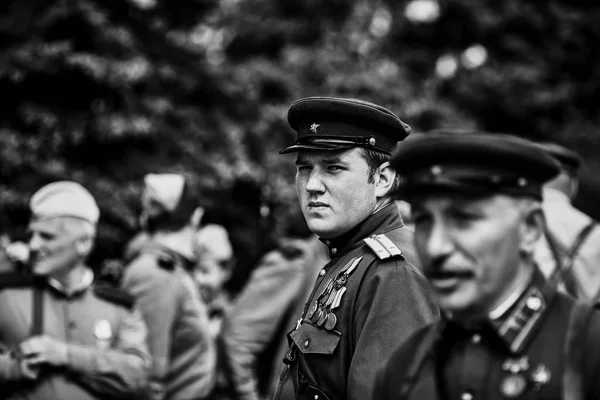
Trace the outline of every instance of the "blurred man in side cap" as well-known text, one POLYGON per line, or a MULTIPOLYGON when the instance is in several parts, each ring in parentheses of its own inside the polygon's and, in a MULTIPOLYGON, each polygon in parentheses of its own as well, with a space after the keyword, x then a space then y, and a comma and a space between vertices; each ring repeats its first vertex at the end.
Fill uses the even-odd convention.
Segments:
POLYGON ((216 354, 210 331, 207 310, 190 272, 197 259, 192 248, 194 235, 200 224, 203 213, 197 189, 193 183, 180 174, 149 174, 145 177, 140 220, 147 237, 130 251, 123 279, 123 287, 135 297, 139 304, 149 331, 149 348, 154 361, 151 376, 149 399, 173 400, 204 399, 214 386, 216 354))
POLYGON ((373 399, 532 399, 592 400, 600 398, 600 313, 589 304, 579 303, 561 293, 545 279, 535 264, 533 254, 544 227, 544 217, 541 202, 543 184, 558 174, 557 163, 532 142, 509 135, 478 132, 454 132, 445 130, 422 135, 400 145, 393 156, 392 165, 402 177, 401 191, 413 205, 416 250, 443 314, 441 321, 422 328, 396 349, 378 374, 373 399))
POLYGON ((99 214, 95 200, 87 190, 75 182, 62 181, 46 185, 33 195, 30 202, 32 217, 29 227, 30 237, 26 256, 32 276, 16 272, 7 273, 0 277, 0 378, 3 398, 36 399, 94 399, 108 397, 135 397, 144 391, 151 361, 146 344, 146 329, 140 313, 134 308, 133 299, 117 288, 95 284, 93 271, 84 264, 93 246, 99 214))
POLYGON ((546 142, 538 145, 558 162, 561 168, 559 174, 545 185, 543 193, 544 197, 543 206, 546 218, 546 226, 544 238, 540 241, 536 250, 536 260, 540 268, 549 279, 557 284, 560 289, 574 297, 586 300, 596 299, 600 294, 600 231, 595 220, 573 206, 572 202, 578 191, 578 174, 582 161, 581 157, 574 151, 556 143, 546 142))
POLYGON ((296 184, 301 209, 308 226, 327 246, 331 260, 319 273, 305 308, 289 337, 291 345, 284 359, 285 367, 276 399, 366 399, 371 392, 375 369, 385 357, 390 348, 399 343, 413 330, 435 318, 437 314, 427 281, 418 269, 412 243, 412 231, 406 228, 390 194, 398 184, 396 173, 389 165, 389 157, 398 142, 404 140, 410 132, 410 127, 385 107, 361 100, 327 97, 309 97, 294 102, 288 111, 288 122, 297 133, 297 141, 280 153, 296 152, 296 184))

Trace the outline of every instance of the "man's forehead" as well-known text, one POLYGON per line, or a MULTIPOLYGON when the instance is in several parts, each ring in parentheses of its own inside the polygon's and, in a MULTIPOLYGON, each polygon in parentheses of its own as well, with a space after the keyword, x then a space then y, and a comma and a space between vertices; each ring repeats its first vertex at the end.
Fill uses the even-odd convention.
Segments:
POLYGON ((433 207, 438 208, 468 208, 480 210, 493 207, 512 207, 518 199, 502 194, 480 195, 475 195, 456 192, 432 192, 418 195, 411 198, 411 204, 414 210, 433 207))
POLYGON ((74 226, 77 225, 74 223, 85 222, 78 219, 67 217, 53 217, 51 218, 35 219, 35 218, 30 221, 29 226, 29 231, 39 231, 51 233, 68 233, 67 227, 70 224, 74 226))
POLYGON ((315 162, 335 162, 350 161, 360 154, 361 149, 357 148, 351 148, 351 149, 331 151, 327 150, 304 150, 298 151, 296 163, 315 162))

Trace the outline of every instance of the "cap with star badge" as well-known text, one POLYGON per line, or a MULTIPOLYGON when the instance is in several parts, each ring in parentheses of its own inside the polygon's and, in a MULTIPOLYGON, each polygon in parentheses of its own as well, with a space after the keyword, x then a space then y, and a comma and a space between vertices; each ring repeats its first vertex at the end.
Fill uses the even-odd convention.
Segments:
POLYGON ((297 138, 294 144, 280 151, 281 154, 302 150, 342 150, 357 147, 361 147, 389 154, 393 151, 399 141, 403 140, 409 135, 411 128, 392 112, 381 106, 363 100, 331 97, 309 97, 295 101, 291 106, 288 112, 288 123, 297 133, 297 138))
POLYGON ((534 143, 522 138, 507 134, 470 131, 438 130, 416 135, 400 144, 392 157, 391 164, 401 176, 402 180, 399 191, 401 195, 410 196, 427 191, 456 191, 479 195, 502 193, 514 196, 526 196, 541 199, 542 185, 559 173, 558 163, 534 143))

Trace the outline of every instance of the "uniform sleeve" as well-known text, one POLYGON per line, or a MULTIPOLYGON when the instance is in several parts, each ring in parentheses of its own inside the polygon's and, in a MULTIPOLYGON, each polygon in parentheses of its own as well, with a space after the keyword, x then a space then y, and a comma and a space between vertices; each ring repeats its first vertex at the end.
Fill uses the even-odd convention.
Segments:
POLYGON ((414 350, 419 347, 421 340, 427 332, 428 328, 422 328, 415 331, 394 350, 391 356, 382 363, 375 376, 374 385, 370 399, 372 400, 391 399, 400 399, 400 390, 405 381, 406 375, 408 371, 410 363, 414 362, 414 350))
POLYGON ((138 309, 128 310, 122 309, 123 313, 117 333, 117 337, 112 348, 106 351, 95 347, 76 344, 68 344, 68 355, 67 368, 75 373, 79 380, 98 394, 121 397, 139 394, 146 388, 151 361, 146 342, 147 330, 140 313, 138 309))
POLYGON ((431 296, 429 285, 424 276, 408 263, 397 260, 389 260, 383 263, 376 261, 377 265, 371 265, 367 270, 360 287, 354 311, 355 319, 352 333, 355 350, 350 366, 347 388, 348 400, 356 400, 368 398, 372 393, 376 371, 389 356, 390 352, 418 328, 434 320, 439 314, 431 296))
POLYGON ((172 328, 179 309, 179 295, 181 291, 178 287, 175 277, 171 271, 166 271, 150 265, 143 265, 148 268, 133 269, 126 272, 123 288, 134 296, 144 318, 148 331, 148 345, 152 361, 152 367, 150 375, 150 391, 153 400, 164 399, 164 384, 169 368, 172 328), (143 269, 143 275, 137 273, 143 269))
POLYGON ((230 374, 230 379, 240 400, 255 400, 259 398, 257 387, 256 368, 256 357, 270 342, 275 331, 280 325, 291 305, 298 295, 303 280, 302 267, 299 263, 285 260, 278 252, 273 252, 266 257, 262 264, 257 268, 243 291, 237 299, 234 306, 224 321, 223 341, 225 357, 230 374))

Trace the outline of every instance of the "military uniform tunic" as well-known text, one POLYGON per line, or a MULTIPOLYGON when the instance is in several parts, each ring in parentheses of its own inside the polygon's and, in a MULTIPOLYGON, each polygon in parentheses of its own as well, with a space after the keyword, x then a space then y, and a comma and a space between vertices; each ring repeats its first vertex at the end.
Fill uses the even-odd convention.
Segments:
MULTIPOLYGON (((565 344, 570 318, 575 306, 575 301, 554 289, 538 271, 526 289, 512 306, 499 319, 483 321, 467 328, 456 322, 445 319, 434 326, 425 327, 419 330, 397 349, 378 375, 372 399, 428 400, 445 399, 477 400, 516 399, 558 400, 563 399, 563 379, 567 362, 565 355, 565 344), (421 346, 431 349, 421 357, 422 362, 413 382, 412 389, 407 396, 401 396, 401 386, 407 382, 408 372, 414 364, 421 346), (438 336, 437 340, 429 340, 432 333, 438 336)), ((591 309, 587 319, 587 327, 576 333, 582 339, 574 343, 581 353, 581 362, 577 364, 578 374, 582 380, 583 392, 582 400, 600 400, 600 313, 591 309)))
POLYGON ((151 399, 164 399, 175 400, 200 399, 206 397, 212 389, 215 381, 216 350, 211 336, 206 306, 202 301, 190 274, 183 267, 185 261, 181 255, 170 249, 155 242, 150 241, 139 248, 125 270, 122 285, 136 299, 148 328, 148 346, 153 359, 153 367, 150 375, 151 399))
POLYGON ((286 399, 292 396, 298 399, 315 396, 305 391, 307 384, 318 386, 332 399, 365 399, 370 395, 377 367, 386 359, 389 352, 413 331, 436 318, 438 312, 430 295, 429 284, 416 266, 412 242, 413 232, 405 227, 395 205, 390 204, 368 218, 341 238, 324 241, 329 248, 331 260, 320 273, 297 326, 289 335, 291 346, 284 361, 288 364, 282 374, 282 381, 275 399, 286 399), (295 396, 293 385, 294 380, 300 383, 295 386, 295 396))
POLYGON ((132 307, 131 299, 112 288, 107 289, 88 284, 67 295, 46 283, 23 277, 15 273, 4 273, 0 279, 0 397, 4 399, 26 399, 30 400, 73 399, 81 400, 133 398, 144 391, 151 362, 146 343, 146 329, 139 311, 132 307), (35 285, 41 285, 42 322, 41 332, 67 343, 67 365, 63 368, 43 367, 37 380, 23 379, 15 350, 30 334, 33 322, 33 294, 35 285))

